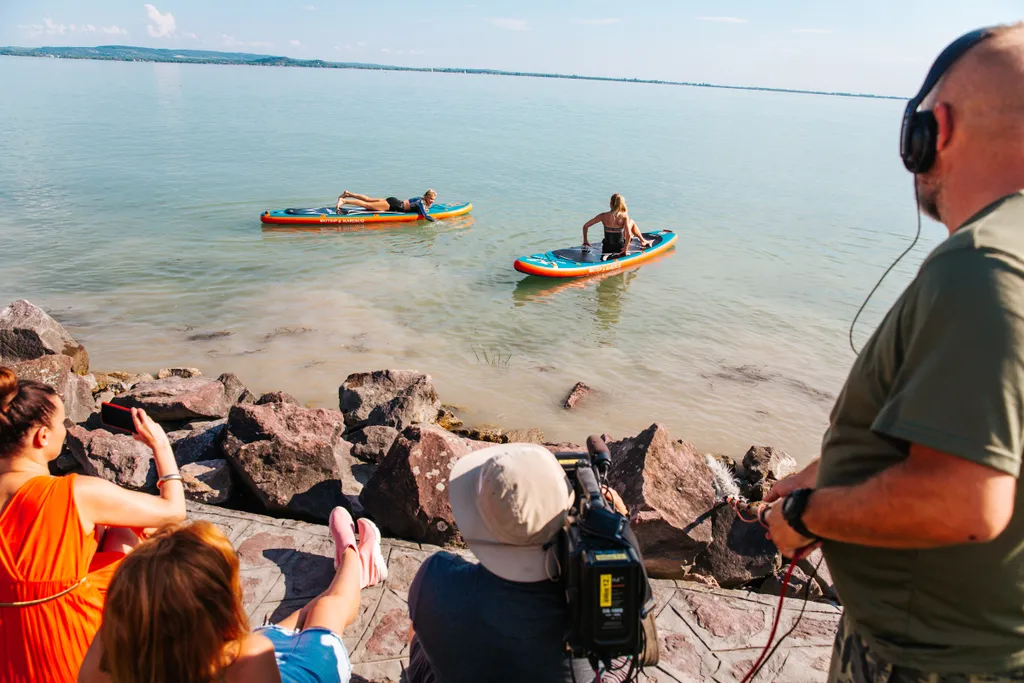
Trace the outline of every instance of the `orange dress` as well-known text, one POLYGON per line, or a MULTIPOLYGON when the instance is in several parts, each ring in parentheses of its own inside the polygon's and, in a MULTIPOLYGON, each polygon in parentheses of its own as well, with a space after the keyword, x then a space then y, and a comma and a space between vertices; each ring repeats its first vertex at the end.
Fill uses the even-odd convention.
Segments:
POLYGON ((98 552, 97 532, 87 535, 83 531, 73 494, 75 475, 63 477, 40 476, 29 480, 16 492, 0 515, 0 683, 23 683, 36 682, 75 683, 85 654, 100 626, 107 587, 123 554, 98 552), (4 605, 50 598, 72 587, 71 592, 36 605, 12 607, 4 605))

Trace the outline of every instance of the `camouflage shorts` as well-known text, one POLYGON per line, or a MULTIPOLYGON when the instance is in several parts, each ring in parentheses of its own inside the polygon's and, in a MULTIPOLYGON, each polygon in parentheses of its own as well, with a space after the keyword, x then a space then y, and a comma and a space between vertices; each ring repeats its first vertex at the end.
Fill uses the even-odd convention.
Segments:
POLYGON ((835 640, 828 681, 832 683, 1010 683, 1024 681, 1024 670, 1020 670, 998 674, 941 674, 928 672, 892 664, 870 650, 867 644, 846 622, 844 617, 840 621, 835 640))

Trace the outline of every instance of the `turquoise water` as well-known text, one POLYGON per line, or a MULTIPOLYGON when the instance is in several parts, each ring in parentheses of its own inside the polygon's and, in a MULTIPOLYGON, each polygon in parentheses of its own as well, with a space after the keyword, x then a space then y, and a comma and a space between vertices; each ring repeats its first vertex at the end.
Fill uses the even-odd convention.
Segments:
MULTIPOLYGON (((95 369, 153 370, 170 365, 197 366, 209 375, 234 370, 255 390, 283 389, 316 406, 336 406, 338 386, 351 371, 410 366, 433 374, 444 401, 471 408, 470 421, 543 429, 550 438, 580 441, 590 432, 633 433, 657 420, 705 450, 739 454, 754 442, 782 446, 804 460, 814 455, 832 403, 853 358, 845 337, 851 317, 876 278, 914 235, 912 185, 895 152, 901 102, 657 86, 479 76, 0 58, 0 301, 26 298, 54 312, 89 349, 95 369), (606 206, 611 192, 623 193, 640 228, 678 230, 678 249, 648 265, 602 279, 567 283, 528 279, 510 267, 516 256, 579 243, 581 224, 606 206), (413 196, 436 187, 441 202, 473 201, 470 218, 381 229, 264 228, 257 218, 262 209, 331 204, 343 189, 380 196, 413 196), (577 380, 601 392, 573 413, 558 405, 577 380), (231 334, 197 342, 190 337, 218 332, 231 334)), ((944 230, 927 222, 920 246, 894 273, 867 309, 856 337, 862 342, 944 230)))

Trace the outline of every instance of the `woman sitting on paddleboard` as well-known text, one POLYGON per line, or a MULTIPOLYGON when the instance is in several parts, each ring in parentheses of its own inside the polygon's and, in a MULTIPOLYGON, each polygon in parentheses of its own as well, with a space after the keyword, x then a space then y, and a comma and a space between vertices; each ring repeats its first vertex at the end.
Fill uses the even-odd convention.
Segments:
POLYGON ((630 242, 633 237, 639 238, 642 248, 647 248, 651 243, 644 238, 635 222, 628 215, 626 202, 620 194, 616 193, 611 196, 610 203, 610 211, 599 214, 583 225, 583 246, 587 247, 591 246, 588 240, 588 229, 598 223, 602 223, 604 228, 604 236, 602 248, 604 254, 613 254, 617 257, 627 255, 630 242))
POLYGON ((343 204, 353 204, 371 211, 382 212, 386 211, 397 212, 418 212, 422 218, 432 222, 437 221, 427 213, 436 198, 436 192, 432 189, 428 189, 422 197, 417 197, 406 200, 401 200, 394 197, 380 198, 373 198, 363 195, 352 193, 346 190, 338 199, 337 209, 340 213, 343 204))

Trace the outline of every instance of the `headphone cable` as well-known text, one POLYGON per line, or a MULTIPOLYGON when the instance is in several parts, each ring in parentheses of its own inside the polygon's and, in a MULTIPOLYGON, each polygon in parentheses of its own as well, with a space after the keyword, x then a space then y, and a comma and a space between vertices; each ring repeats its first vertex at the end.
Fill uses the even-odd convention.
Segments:
POLYGON ((914 176, 914 188, 915 206, 917 213, 917 230, 913 240, 910 244, 885 271, 871 290, 858 310, 849 328, 848 336, 850 347, 855 356, 859 356, 859 352, 855 347, 853 339, 854 328, 860 316, 873 296, 886 278, 899 262, 913 250, 917 243, 920 237, 922 228, 921 211, 919 203, 919 195, 916 180, 916 176, 914 176))

